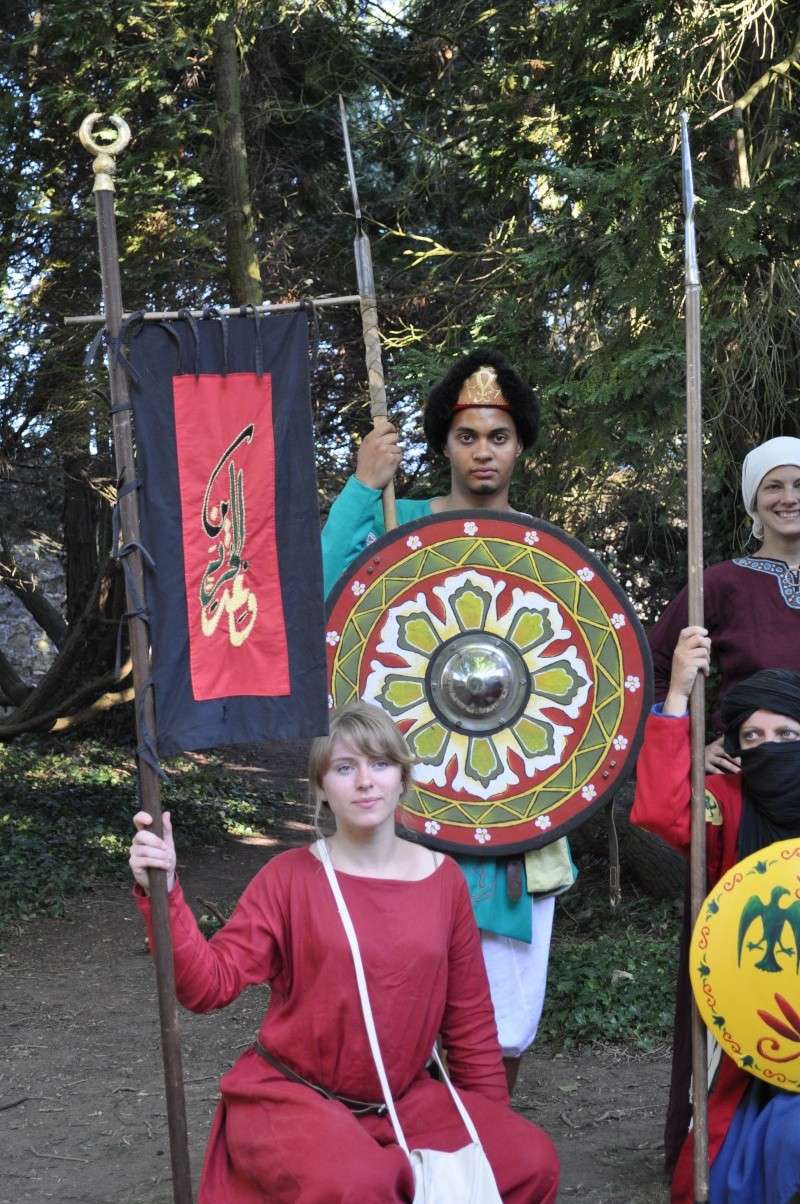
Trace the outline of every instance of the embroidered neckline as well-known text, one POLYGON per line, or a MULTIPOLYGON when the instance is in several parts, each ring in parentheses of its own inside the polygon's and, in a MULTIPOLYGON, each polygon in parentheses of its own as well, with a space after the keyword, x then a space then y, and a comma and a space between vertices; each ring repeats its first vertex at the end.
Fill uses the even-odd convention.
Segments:
POLYGON ((749 556, 734 559, 733 563, 740 567, 767 574, 776 577, 782 597, 787 606, 792 609, 800 610, 800 569, 792 569, 785 561, 762 557, 749 556))

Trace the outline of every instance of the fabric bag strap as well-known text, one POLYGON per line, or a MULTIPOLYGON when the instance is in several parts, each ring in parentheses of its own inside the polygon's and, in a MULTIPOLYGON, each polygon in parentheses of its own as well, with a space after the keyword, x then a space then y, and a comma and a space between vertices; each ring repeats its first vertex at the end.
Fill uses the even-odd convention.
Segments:
MULTIPOLYGON (((399 1145, 409 1156, 409 1149, 398 1118, 385 1070, 376 1032, 358 941, 349 912, 341 891, 325 840, 315 841, 314 847, 326 873, 349 944, 353 961, 363 1016, 371 1050, 386 1106, 399 1145)), ((443 1079, 446 1084, 472 1142, 481 1147, 481 1142, 474 1124, 449 1077, 435 1046, 432 1053, 443 1079)))

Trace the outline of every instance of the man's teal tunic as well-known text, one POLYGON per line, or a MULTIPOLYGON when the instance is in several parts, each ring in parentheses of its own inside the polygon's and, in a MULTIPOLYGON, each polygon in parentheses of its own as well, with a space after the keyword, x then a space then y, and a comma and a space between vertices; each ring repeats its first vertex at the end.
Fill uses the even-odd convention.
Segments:
MULTIPOLYGON (((561 893, 571 885, 577 872, 572 863, 566 840, 559 840, 541 850, 529 854, 525 857, 527 890, 515 899, 509 897, 506 873, 507 858, 477 857, 459 854, 456 858, 467 880, 478 928, 530 943, 532 932, 531 894, 538 898, 561 893)), ((332 505, 322 536, 323 567, 326 597, 340 576, 367 545, 385 532, 381 491, 365 485, 352 475, 332 505)), ((398 526, 432 514, 430 499, 397 499, 398 526)))

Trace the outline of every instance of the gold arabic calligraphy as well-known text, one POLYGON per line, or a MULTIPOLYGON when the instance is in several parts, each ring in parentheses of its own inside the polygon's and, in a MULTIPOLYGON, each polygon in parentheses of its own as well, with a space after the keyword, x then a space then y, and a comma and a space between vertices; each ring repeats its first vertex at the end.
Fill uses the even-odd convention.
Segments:
POLYGON ((227 631, 230 644, 238 648, 248 639, 256 622, 258 607, 256 595, 246 584, 245 579, 249 565, 244 556, 246 537, 246 519, 244 470, 235 468, 234 454, 240 446, 253 440, 256 427, 251 423, 239 433, 219 459, 210 476, 204 495, 201 521, 204 532, 214 542, 209 549, 211 557, 200 583, 201 623, 203 634, 209 638, 215 633, 224 614, 227 618, 227 631), (219 497, 224 488, 216 487, 227 466, 227 497, 219 497))

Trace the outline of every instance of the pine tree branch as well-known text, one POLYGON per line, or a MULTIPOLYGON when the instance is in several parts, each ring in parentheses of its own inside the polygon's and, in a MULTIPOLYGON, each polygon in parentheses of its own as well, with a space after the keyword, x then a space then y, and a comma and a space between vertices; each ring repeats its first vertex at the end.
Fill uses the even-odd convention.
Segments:
POLYGON ((768 85, 773 82, 775 76, 786 76, 792 67, 800 68, 800 28, 798 28, 794 43, 788 56, 778 63, 771 66, 751 86, 742 96, 733 102, 734 111, 743 112, 768 85))
POLYGON ((743 190, 749 189, 751 181, 743 122, 745 111, 761 92, 778 78, 786 76, 793 66, 800 68, 800 28, 799 26, 793 46, 788 56, 778 63, 771 66, 751 85, 743 95, 734 101, 732 107, 736 122, 735 147, 739 187, 743 190))

